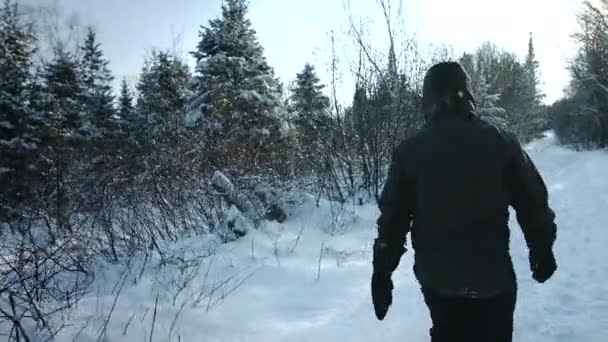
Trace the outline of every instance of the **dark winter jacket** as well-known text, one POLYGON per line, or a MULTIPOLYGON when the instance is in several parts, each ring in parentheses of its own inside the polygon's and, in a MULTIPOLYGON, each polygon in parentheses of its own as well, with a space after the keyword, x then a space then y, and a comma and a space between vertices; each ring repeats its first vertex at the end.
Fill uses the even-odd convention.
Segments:
POLYGON ((508 223, 510 205, 515 209, 531 255, 552 255, 552 246, 556 236, 555 215, 549 207, 546 187, 535 166, 514 136, 478 119, 475 115, 464 112, 438 112, 416 136, 403 142, 394 152, 388 178, 379 202, 381 214, 378 220, 378 240, 386 243, 397 261, 385 271, 392 272, 397 265, 408 231, 415 251, 415 273, 422 286, 449 296, 478 297, 492 296, 517 285, 509 250, 510 234, 508 223))

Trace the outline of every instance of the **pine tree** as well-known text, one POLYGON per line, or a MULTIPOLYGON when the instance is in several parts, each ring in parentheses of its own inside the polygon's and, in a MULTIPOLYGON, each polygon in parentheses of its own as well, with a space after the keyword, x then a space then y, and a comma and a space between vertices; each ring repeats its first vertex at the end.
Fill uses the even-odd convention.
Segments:
POLYGON ((292 90, 292 94, 290 98, 291 106, 291 110, 304 118, 322 114, 329 108, 329 98, 322 93, 322 89, 326 86, 320 83, 320 80, 316 74, 314 67, 310 64, 306 64, 302 72, 297 74, 296 79, 296 83, 292 90))
POLYGON ((123 78, 121 84, 120 95, 118 99, 118 113, 123 120, 130 120, 134 112, 133 97, 132 93, 127 82, 126 78, 123 78))
POLYGON ((576 111, 567 117, 563 114, 559 120, 565 128, 559 131, 564 132, 563 139, 573 143, 581 144, 588 147, 594 144, 601 146, 608 146, 608 73, 608 39, 606 22, 608 22, 608 1, 602 0, 598 2, 585 1, 583 9, 578 17, 579 29, 574 36, 579 49, 569 68, 571 76, 570 93, 572 105, 567 107, 576 107, 576 111))
POLYGON ((515 104, 509 116, 509 123, 512 129, 522 141, 526 142, 531 140, 544 129, 546 122, 546 112, 542 106, 542 95, 539 88, 539 64, 536 59, 532 33, 530 35, 528 45, 528 51, 524 63, 512 71, 513 81, 512 85, 515 104))
POLYGON ((508 124, 506 118, 507 111, 499 105, 501 94, 492 91, 492 85, 488 81, 486 76, 490 73, 485 69, 491 66, 491 62, 494 58, 493 54, 495 50, 489 45, 485 45, 485 48, 482 47, 475 55, 466 53, 461 57, 459 61, 470 77, 470 87, 476 102, 476 110, 480 118, 487 121, 492 124, 502 128, 507 128, 508 124))
POLYGON ((538 64, 534 52, 533 41, 529 40, 529 52, 525 63, 521 63, 515 54, 501 50, 495 45, 491 43, 485 43, 473 54, 464 54, 459 61, 471 75, 471 86, 477 101, 478 110, 482 116, 497 125, 505 127, 517 135, 520 140, 526 142, 530 140, 544 128, 544 112, 541 103, 542 98, 538 85, 538 64))
POLYGON ((0 139, 9 142, 14 139, 21 140, 26 130, 28 123, 28 110, 29 90, 32 79, 31 68, 33 55, 35 51, 35 38, 29 28, 20 21, 18 4, 5 0, 4 6, 0 11, 0 131, 0 139))
POLYGON ((281 172, 286 170, 286 160, 289 156, 288 146, 291 142, 286 135, 282 133, 285 121, 279 82, 274 76, 274 72, 265 59, 263 51, 249 20, 246 16, 248 8, 245 0, 226 0, 223 5, 221 17, 211 20, 208 27, 201 27, 200 35, 201 39, 195 51, 191 52, 196 61, 194 89, 195 97, 188 107, 188 121, 198 127, 206 138, 202 141, 218 150, 213 153, 226 155, 225 150, 233 151, 241 157, 232 161, 227 158, 221 162, 231 164, 243 173, 254 168, 262 172, 272 169, 281 172))
POLYGON ((226 0, 222 8, 222 17, 209 21, 209 27, 202 27, 201 38, 196 51, 192 52, 197 64, 196 68, 195 91, 199 97, 201 113, 206 120, 217 122, 224 125, 226 136, 231 136, 231 131, 242 132, 272 130, 274 112, 281 104, 278 82, 275 78, 273 70, 268 64, 263 54, 263 49, 257 40, 256 33, 251 27, 251 22, 246 18, 247 10, 246 0, 226 0))
POLYGON ((162 51, 155 51, 150 58, 146 61, 141 73, 139 82, 136 87, 138 92, 138 97, 136 106, 138 118, 134 119, 140 123, 151 127, 169 126, 174 129, 181 126, 184 120, 183 110, 187 100, 190 96, 190 92, 189 87, 191 79, 190 71, 187 65, 179 58, 168 52, 162 51))
POLYGON ((31 84, 33 77, 31 73, 32 59, 35 49, 35 38, 30 28, 20 20, 19 8, 16 2, 5 0, 4 5, 0 10, 0 186, 2 190, 0 196, 0 222, 7 217, 14 217, 17 213, 17 204, 25 200, 34 184, 31 177, 35 177, 35 159, 37 158, 38 140, 35 134, 35 116, 32 112, 29 103, 31 96, 31 84))
POLYGON ((112 92, 112 82, 114 78, 108 67, 109 61, 104 58, 101 48, 101 44, 97 42, 96 33, 93 28, 89 27, 83 45, 79 48, 82 55, 80 63, 80 72, 82 80, 84 109, 95 128, 102 130, 101 135, 106 131, 111 130, 111 120, 114 113, 113 103, 114 99, 112 92))
POLYGON ((297 74, 295 84, 291 90, 292 94, 289 99, 289 107, 294 116, 294 120, 299 138, 300 146, 302 152, 302 156, 306 162, 318 163, 317 156, 319 149, 319 144, 326 142, 331 125, 330 119, 328 115, 329 102, 329 98, 322 93, 322 89, 326 86, 321 84, 312 65, 306 64, 302 72, 297 74))
POLYGON ((48 198, 48 202, 56 205, 53 216, 59 230, 69 229, 68 214, 74 204, 72 194, 79 191, 77 185, 84 184, 89 180, 76 178, 88 174, 82 166, 90 137, 94 138, 95 131, 88 125, 87 116, 83 102, 84 91, 79 60, 61 45, 55 47, 53 60, 45 65, 40 76, 42 80, 41 88, 39 94, 42 100, 38 104, 44 124, 40 129, 48 168, 45 171, 48 182, 45 188, 48 198))
POLYGON ((498 106, 498 103, 500 99, 500 94, 492 93, 490 91, 490 87, 483 74, 481 76, 477 83, 474 96, 476 98, 477 110, 479 117, 500 128, 507 129, 508 125, 506 118, 506 110, 498 106))
POLYGON ((65 50, 61 45, 55 49, 54 60, 49 63, 44 69, 43 73, 44 85, 44 92, 48 99, 45 105, 45 113, 47 117, 59 136, 68 136, 77 137, 84 133, 83 129, 85 126, 85 108, 82 101, 85 92, 78 62, 74 55, 65 50))
POLYGON ((539 88, 539 63, 536 58, 533 37, 532 33, 530 33, 528 45, 528 53, 527 53, 524 65, 524 69, 526 72, 527 80, 527 90, 530 92, 531 102, 539 107, 543 96, 538 88, 539 88))

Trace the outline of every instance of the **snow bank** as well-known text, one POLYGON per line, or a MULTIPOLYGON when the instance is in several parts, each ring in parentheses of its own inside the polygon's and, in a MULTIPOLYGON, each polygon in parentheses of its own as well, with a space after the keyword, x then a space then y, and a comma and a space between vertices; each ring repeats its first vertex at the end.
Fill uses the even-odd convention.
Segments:
MULTIPOLYGON (((429 317, 417 284, 412 274, 412 254, 408 251, 395 277, 394 303, 385 321, 376 321, 370 299, 371 249, 377 210, 371 203, 357 208, 357 213, 344 215, 340 222, 347 228, 331 236, 332 209, 326 201, 317 207, 313 198, 306 197, 284 223, 268 222, 235 242, 222 244, 213 236, 196 237, 166 247, 170 252, 162 259, 147 260, 137 259, 127 271, 107 266, 95 289, 79 306, 79 310, 59 337, 58 341, 95 341, 107 320, 106 341, 148 341, 155 320, 153 341, 262 341, 266 342, 281 341, 428 341, 429 317), (124 272, 129 275, 117 297, 124 272), (112 319, 106 319, 115 301, 112 319)), ((560 267, 555 277, 548 284, 538 285, 531 279, 524 240, 516 224, 512 222, 512 250, 520 286, 514 341, 604 341, 608 333, 608 276, 605 269, 608 256, 607 206, 608 202, 608 155, 607 151, 574 152, 555 145, 551 135, 526 147, 547 181, 552 203, 558 218, 558 236, 556 254, 560 267)))

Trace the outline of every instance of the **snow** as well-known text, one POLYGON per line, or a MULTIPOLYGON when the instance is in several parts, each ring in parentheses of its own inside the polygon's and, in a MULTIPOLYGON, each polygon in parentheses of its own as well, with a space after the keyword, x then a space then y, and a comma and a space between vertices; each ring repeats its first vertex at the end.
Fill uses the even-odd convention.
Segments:
POLYGON ((292 124, 288 121, 283 119, 280 124, 279 131, 281 138, 285 138, 289 137, 294 128, 293 128, 292 124))
POLYGON ((197 121, 201 119, 202 115, 202 108, 205 103, 205 96, 197 96, 189 102, 186 106, 184 112, 184 121, 186 126, 190 126, 194 125, 197 121))
POLYGON ((0 145, 2 145, 15 150, 36 150, 38 146, 34 143, 29 143, 27 142, 23 139, 19 137, 14 137, 9 141, 2 139, 0 139, 0 145))
POLYGON ((235 190, 235 188, 231 181, 223 173, 219 171, 215 171, 211 181, 213 185, 219 189, 220 190, 226 193, 233 193, 235 190))
POLYGON ((253 229, 253 223, 242 214, 235 205, 232 205, 229 210, 226 217, 225 221, 226 227, 229 231, 233 232, 239 236, 243 236, 253 229))
POLYGON ((10 122, 6 121, 0 121, 0 128, 4 128, 5 129, 10 130, 14 129, 14 127, 10 122))
MULTIPOLYGON (((313 197, 304 196, 285 223, 267 223, 236 241, 223 245, 212 235, 195 237, 165 246, 168 250, 164 263, 154 258, 145 265, 138 259, 127 270, 129 275, 121 291, 112 291, 124 272, 116 266, 106 266, 93 291, 80 303, 78 311, 58 337, 58 341, 96 341, 118 292, 119 296, 107 327, 105 341, 148 341, 155 310, 154 341, 265 341, 429 341, 430 319, 412 270, 412 251, 407 252, 395 276, 394 303, 384 321, 376 321, 370 297, 371 251, 377 210, 374 204, 345 208, 340 231, 331 226, 334 209, 330 203, 321 201, 318 208, 313 197)), ((604 151, 576 152, 555 145, 553 135, 526 146, 548 184, 552 206, 557 213, 558 237, 555 248, 559 269, 553 280, 540 286, 531 279, 524 240, 513 219, 512 250, 519 282, 514 341, 603 341, 608 333, 608 278, 606 264, 608 257, 608 210, 608 179, 604 176, 608 166, 608 154, 604 151)))

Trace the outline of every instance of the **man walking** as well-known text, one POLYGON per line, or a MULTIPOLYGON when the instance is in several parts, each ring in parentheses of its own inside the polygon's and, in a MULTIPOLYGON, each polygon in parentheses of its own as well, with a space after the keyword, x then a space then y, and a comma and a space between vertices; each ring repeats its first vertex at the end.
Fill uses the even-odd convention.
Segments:
POLYGON ((509 250, 510 233, 508 225, 509 206, 514 207, 529 250, 529 260, 533 278, 540 283, 547 281, 557 269, 552 247, 556 237, 555 215, 548 205, 547 189, 535 166, 514 136, 483 121, 476 116, 475 101, 469 89, 467 74, 457 62, 435 64, 427 73, 424 80, 422 105, 427 124, 415 137, 405 140, 394 151, 388 177, 379 202, 378 235, 374 243, 372 286, 372 297, 377 318, 383 320, 392 301, 392 275, 405 251, 406 235, 410 233, 415 256, 414 272, 419 282, 432 319, 431 342, 462 341, 512 342, 513 322, 517 291, 516 278, 509 250))

